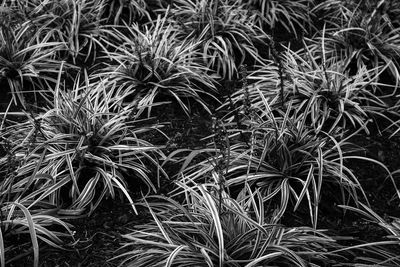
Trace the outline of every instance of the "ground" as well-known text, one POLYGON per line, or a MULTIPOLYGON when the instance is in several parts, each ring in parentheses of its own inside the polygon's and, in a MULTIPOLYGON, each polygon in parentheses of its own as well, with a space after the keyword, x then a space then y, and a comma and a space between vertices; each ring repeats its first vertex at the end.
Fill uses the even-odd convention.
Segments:
MULTIPOLYGON (((124 242, 123 235, 132 231, 136 225, 143 224, 151 220, 151 216, 145 206, 138 206, 138 215, 135 214, 129 205, 120 201, 108 199, 88 218, 66 220, 73 225, 74 240, 67 240, 69 245, 64 250, 56 249, 46 246, 42 247, 40 257, 40 266, 46 267, 65 266, 118 266, 121 260, 112 258, 122 253, 121 247, 124 242)), ((374 242, 378 240, 389 240, 384 236, 389 235, 380 226, 363 218, 359 215, 349 211, 345 212, 334 203, 337 199, 333 198, 325 201, 321 201, 321 209, 318 228, 327 229, 330 236, 342 236, 341 242, 348 244, 358 244, 358 241, 374 242)), ((399 200, 395 195, 394 187, 385 170, 377 164, 358 160, 352 160, 346 163, 357 176, 364 189, 372 207, 381 216, 386 219, 390 219, 390 216, 400 217, 399 200)), ((377 131, 372 131, 371 135, 361 132, 350 140, 363 149, 360 154, 383 162, 392 172, 400 168, 400 137, 389 138, 389 134, 381 134, 377 131)), ((178 117, 165 129, 171 135, 175 132, 178 136, 176 140, 171 141, 173 146, 192 148, 204 145, 199 139, 208 133, 204 130, 209 123, 209 119, 205 116, 197 116, 189 121, 178 117)), ((304 225, 308 223, 308 214, 300 212, 293 213, 288 212, 282 222, 289 226, 304 225)), ((29 252, 9 266, 29 266, 33 260, 33 253, 29 252)), ((170 173, 176 172, 179 166, 170 166, 170 173)), ((170 182, 166 182, 163 193, 167 193, 170 182)))

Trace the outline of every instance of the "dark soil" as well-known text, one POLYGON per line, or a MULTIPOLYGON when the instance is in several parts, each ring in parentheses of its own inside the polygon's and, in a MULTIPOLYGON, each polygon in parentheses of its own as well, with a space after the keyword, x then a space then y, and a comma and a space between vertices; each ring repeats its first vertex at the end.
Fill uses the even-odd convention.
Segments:
MULTIPOLYGON (((391 217, 395 217, 400 218, 400 201, 396 194, 395 188, 387 170, 378 164, 363 160, 351 159, 346 162, 346 166, 350 167, 358 179, 367 197, 372 210, 387 221, 391 222, 391 217)), ((342 236, 352 236, 355 240, 369 242, 384 241, 390 233, 384 231, 377 223, 371 222, 359 214, 351 211, 345 211, 339 208, 331 208, 332 213, 324 213, 325 216, 321 218, 321 226, 331 229, 336 233, 342 236)), ((352 142, 362 148, 361 156, 365 156, 383 163, 391 173, 400 169, 400 137, 393 137, 391 138, 387 135, 374 135, 368 136, 364 134, 359 134, 351 139, 352 142)), ((398 180, 398 175, 394 175, 393 179, 398 180)))
MULTIPOLYGON (((56 249, 49 246, 43 245, 40 252, 40 262, 39 266, 46 267, 93 266, 91 267, 102 266, 107 267, 118 266, 121 260, 112 258, 122 253, 127 251, 120 248, 124 241, 122 235, 132 232, 135 225, 144 224, 150 221, 151 217, 146 208, 137 205, 138 215, 135 215, 133 210, 129 205, 116 201, 107 200, 103 202, 101 206, 90 217, 77 219, 65 220, 65 222, 72 224, 74 233, 74 240, 66 240, 67 244, 64 250, 56 249)), ((33 252, 29 251, 23 254, 21 258, 9 264, 10 267, 28 266, 32 266, 33 260, 33 252)))

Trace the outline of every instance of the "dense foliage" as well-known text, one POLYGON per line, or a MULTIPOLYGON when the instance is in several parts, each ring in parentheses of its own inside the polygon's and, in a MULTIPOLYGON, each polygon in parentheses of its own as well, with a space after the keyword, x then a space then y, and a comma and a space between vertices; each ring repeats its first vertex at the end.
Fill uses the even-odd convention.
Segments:
POLYGON ((387 214, 379 210, 365 181, 375 179, 356 166, 374 166, 385 178, 385 188, 390 188, 385 202, 398 208, 400 197, 397 182, 400 166, 387 166, 381 153, 372 158, 354 141, 371 136, 397 137, 400 130, 400 5, 395 0, 250 0, 177 0, 153 1, 65 0, 61 1, 31 0, 1 0, 0 8, 0 266, 16 264, 26 257, 25 264, 42 265, 41 252, 51 249, 77 248, 82 241, 75 238, 74 225, 81 218, 92 218, 107 201, 128 205, 137 216, 151 216, 150 221, 125 232, 116 257, 107 260, 112 263, 130 266, 400 266, 400 222, 399 213, 387 214), (341 215, 349 226, 358 219, 384 234, 366 238, 365 228, 356 233, 358 239, 338 234, 338 227, 327 224, 341 215))

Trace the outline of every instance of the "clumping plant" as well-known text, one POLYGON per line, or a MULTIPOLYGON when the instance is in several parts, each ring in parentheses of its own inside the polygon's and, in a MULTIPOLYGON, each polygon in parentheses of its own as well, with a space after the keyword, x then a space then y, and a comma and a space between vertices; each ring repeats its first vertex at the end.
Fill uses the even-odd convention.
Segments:
POLYGON ((256 15, 250 13, 245 4, 238 1, 211 1, 193 0, 187 1, 179 0, 173 2, 173 4, 166 12, 177 30, 179 38, 189 38, 199 45, 195 49, 200 52, 203 63, 207 68, 219 75, 221 80, 225 79, 230 80, 237 78, 238 74, 237 66, 243 64, 245 59, 250 62, 262 62, 260 55, 262 49, 267 50, 266 40, 269 38, 256 23, 256 15))
MULTIPOLYGON (((386 175, 396 193, 389 202, 392 206, 400 197, 397 176, 400 170, 392 170, 394 148, 382 154, 387 143, 374 135, 390 132, 392 138, 400 132, 399 68, 400 40, 400 0, 62 0, 0 0, 0 152, 0 266, 21 265, 21 260, 36 267, 64 260, 40 259, 47 248, 65 249, 68 241, 86 262, 97 254, 86 246, 100 233, 123 239, 124 243, 114 260, 124 266, 247 266, 399 266, 400 219, 373 208, 386 201, 378 201, 371 180, 386 175), (127 203, 139 220, 148 219, 145 223, 131 221, 133 214, 111 215, 126 209, 113 204, 127 203), (124 224, 124 235, 119 236, 121 229, 107 233, 109 222, 115 225, 124 224), (92 215, 90 222, 73 232, 70 223, 80 225, 92 215), (128 224, 135 225, 131 232, 125 231, 128 224), (379 175, 367 177, 370 170, 379 175)), ((100 250, 114 251, 116 244, 112 247, 100 250)))
MULTIPOLYGON (((10 186, 12 193, 23 197, 30 196, 35 203, 45 200, 73 215, 84 213, 88 208, 90 213, 96 208, 104 197, 110 197, 114 198, 120 193, 128 199, 131 205, 135 209, 130 193, 129 185, 135 190, 139 191, 146 188, 155 192, 161 178, 164 174, 159 165, 158 160, 164 156, 159 149, 139 137, 152 129, 151 125, 145 128, 142 122, 141 127, 136 126, 135 110, 128 107, 121 109, 103 88, 93 88, 88 85, 69 93, 58 90, 54 107, 45 110, 41 115, 37 115, 22 123, 18 123, 7 128, 2 135, 3 140, 8 140, 12 153, 19 164, 14 175, 5 181, 10 186), (82 89, 81 95, 76 93, 82 89), (32 188, 33 192, 27 189, 32 188)), ((6 156, 0 164, 7 164, 6 156)))
POLYGON ((322 21, 321 25, 327 24, 334 26, 343 25, 350 20, 355 18, 359 19, 362 15, 371 14, 380 16, 391 23, 391 25, 395 28, 399 26, 399 21, 398 14, 400 14, 400 5, 398 1, 392 0, 373 0, 357 1, 335 0, 330 0, 328 1, 318 1, 319 3, 315 6, 311 12, 322 21))
POLYGON ((313 57, 313 52, 310 52, 306 46, 304 53, 288 50, 284 55, 283 62, 287 81, 284 87, 285 95, 284 100, 293 103, 292 109, 297 112, 303 112, 304 116, 308 119, 308 123, 318 132, 322 130, 329 133, 339 128, 346 129, 352 128, 357 131, 360 128, 369 133, 367 125, 373 118, 378 119, 382 119, 391 122, 391 118, 384 113, 388 110, 388 105, 376 95, 382 85, 378 82, 378 78, 383 70, 376 74, 376 69, 368 70, 365 65, 361 67, 352 75, 350 75, 345 62, 332 60, 326 61, 327 55, 323 57, 322 63, 313 57))
POLYGON ((208 96, 212 99, 216 90, 214 78, 206 73, 206 68, 197 62, 196 44, 190 40, 179 40, 173 26, 168 23, 165 18, 158 17, 157 21, 150 26, 146 25, 143 30, 137 23, 114 33, 115 43, 115 51, 108 54, 112 61, 108 66, 97 74, 98 77, 108 76, 104 83, 108 91, 113 92, 115 97, 126 103, 135 102, 141 107, 147 106, 150 114, 152 105, 167 100, 172 101, 180 106, 185 113, 189 116, 191 100, 199 103, 207 112, 211 113, 203 97, 208 96))
MULTIPOLYGON (((351 73, 355 73, 360 69, 365 68, 368 70, 374 70, 377 74, 383 70, 388 73, 390 77, 397 87, 399 80, 399 56, 400 52, 399 47, 399 31, 393 25, 386 14, 379 11, 379 5, 373 11, 369 12, 356 8, 349 12, 353 15, 344 18, 341 22, 333 25, 329 25, 317 34, 319 35, 313 37, 313 45, 316 49, 317 53, 313 54, 315 58, 324 59, 330 61, 344 61, 351 73), (319 48, 323 45, 323 49, 319 48)), ((392 93, 385 93, 382 95, 392 96, 397 92, 393 89, 392 93)), ((381 4, 386 1, 380 1, 381 4)))
MULTIPOLYGON (((322 26, 326 24, 329 28, 331 26, 333 27, 337 27, 344 24, 352 19, 357 11, 359 6, 362 2, 360 0, 359 5, 353 1, 335 0, 328 1, 320 1, 312 8, 312 13, 316 14, 315 18, 318 23, 322 26)), ((368 1, 362 1, 365 2, 370 2, 368 1)))
POLYGON ((115 25, 119 25, 125 23, 128 25, 145 17, 149 18, 150 16, 148 10, 148 5, 145 0, 129 0, 131 1, 121 0, 118 1, 112 0, 105 1, 105 6, 109 5, 108 9, 104 7, 105 11, 104 12, 107 17, 107 22, 115 25))
POLYGON ((299 30, 303 34, 308 32, 312 26, 311 19, 312 13, 309 11, 313 8, 314 2, 313 0, 297 0, 293 1, 287 0, 250 0, 246 4, 258 12, 258 19, 261 24, 274 34, 274 33, 278 35, 278 31, 283 30, 299 38, 298 34, 299 30))
POLYGON ((264 65, 255 65, 250 67, 246 67, 246 72, 239 81, 239 86, 228 95, 228 99, 218 108, 218 111, 229 110, 231 111, 224 115, 224 122, 231 122, 235 121, 237 116, 241 117, 241 120, 250 120, 255 118, 250 118, 248 113, 252 110, 259 110, 263 108, 264 104, 260 97, 260 91, 273 109, 278 108, 282 105, 281 89, 286 87, 286 78, 281 79, 279 72, 279 67, 271 60, 266 60, 264 65))
POLYGON ((36 41, 34 30, 31 24, 28 22, 15 27, 14 29, 1 26, 0 29, 0 80, 2 95, 11 94, 12 100, 14 104, 27 108, 27 100, 31 105, 36 102, 40 95, 46 98, 48 91, 48 84, 55 84, 57 75, 61 68, 61 64, 56 58, 56 52, 64 48, 63 42, 52 41, 47 38, 38 43, 36 41))
MULTIPOLYGON (((235 91, 231 96, 219 109, 226 109, 233 105, 236 109, 241 109, 247 100, 254 111, 264 109, 266 101, 272 110, 286 110, 291 102, 291 110, 299 114, 303 112, 308 125, 312 126, 317 132, 321 131, 336 134, 337 130, 351 128, 355 130, 361 129, 369 133, 368 124, 372 121, 383 126, 382 121, 394 124, 396 116, 395 107, 390 108, 383 98, 379 96, 382 87, 387 85, 379 82, 379 77, 385 69, 381 69, 377 74, 375 69, 369 70, 364 66, 351 76, 345 61, 324 60, 314 57, 316 51, 309 51, 310 47, 306 46, 303 50, 295 51, 288 49, 280 55, 281 68, 271 61, 264 65, 253 67, 246 78, 246 86, 235 91)), ((226 120, 232 122, 234 119, 235 111, 226 115, 226 120)))
POLYGON ((290 108, 285 114, 274 113, 265 102, 265 106, 256 119, 243 122, 246 126, 244 131, 250 135, 249 141, 239 141, 240 130, 233 128, 228 128, 230 142, 227 155, 216 149, 213 156, 190 167, 186 167, 188 163, 182 168, 186 179, 206 182, 213 179, 211 173, 218 170, 218 165, 210 163, 223 160, 229 164, 223 170, 222 174, 225 180, 224 186, 235 192, 240 191, 246 183, 262 192, 264 201, 279 206, 279 212, 274 216, 275 223, 279 221, 289 207, 296 210, 303 205, 304 200, 309 210, 311 224, 316 228, 318 220, 319 204, 325 188, 330 187, 342 196, 341 202, 346 203, 352 200, 356 203, 367 198, 356 176, 349 168, 344 165, 344 160, 351 157, 357 149, 348 142, 348 137, 338 141, 334 136, 323 133, 317 134, 314 129, 306 124, 306 118, 298 113, 293 115, 290 108), (280 199, 280 204, 276 201, 280 199))
POLYGON ((107 49, 99 41, 106 33, 103 29, 102 25, 105 21, 104 15, 107 4, 105 0, 91 0, 77 1, 68 0, 56 2, 48 1, 43 1, 40 5, 36 5, 30 9, 30 18, 31 22, 36 28, 39 41, 48 39, 52 41, 64 42, 65 48, 58 52, 59 60, 63 60, 78 66, 90 66, 96 62, 97 58, 102 51, 107 49))
POLYGON ((242 194, 236 199, 232 199, 225 192, 222 199, 216 196, 214 192, 218 189, 212 184, 206 185, 194 185, 190 187, 181 184, 182 190, 186 200, 184 204, 180 204, 170 198, 158 197, 158 201, 147 204, 154 221, 145 225, 140 225, 131 233, 124 236, 126 243, 123 248, 130 250, 118 256, 124 259, 122 265, 127 266, 250 266, 304 266, 329 262, 336 255, 329 253, 330 249, 337 247, 334 240, 321 232, 305 227, 289 228, 269 222, 268 211, 264 210, 262 201, 258 201, 257 193, 242 194))
POLYGON ((27 19, 23 9, 17 4, 19 3, 14 3, 17 5, 13 5, 10 3, 6 4, 8 3, 4 1, 3 2, 0 6, 0 26, 1 28, 5 28, 16 29, 22 25, 27 19))

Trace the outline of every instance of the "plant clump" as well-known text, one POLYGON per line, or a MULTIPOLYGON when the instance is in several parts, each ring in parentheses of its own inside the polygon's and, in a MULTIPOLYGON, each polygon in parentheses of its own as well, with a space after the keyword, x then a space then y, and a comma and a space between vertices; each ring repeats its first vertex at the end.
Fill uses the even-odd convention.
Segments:
POLYGON ((21 1, 1 0, 0 5, 0 266, 81 266, 85 265, 138 266, 400 266, 398 254, 400 243, 399 211, 400 192, 398 187, 400 114, 399 81, 400 5, 394 0, 269 0, 203 0, 115 1, 103 0, 21 1))

